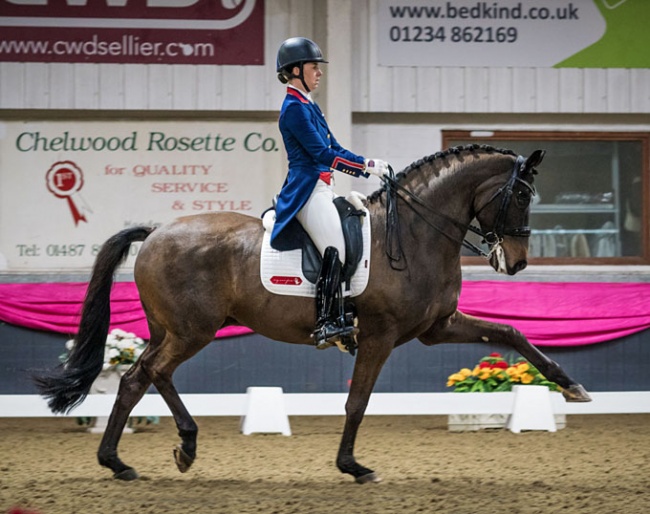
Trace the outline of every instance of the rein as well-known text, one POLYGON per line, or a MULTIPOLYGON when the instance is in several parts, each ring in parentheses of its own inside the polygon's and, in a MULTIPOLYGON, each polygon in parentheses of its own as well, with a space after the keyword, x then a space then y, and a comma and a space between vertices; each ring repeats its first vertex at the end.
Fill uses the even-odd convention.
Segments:
POLYGON ((478 227, 464 224, 431 208, 417 196, 397 182, 393 169, 389 165, 389 175, 381 177, 386 186, 387 192, 386 215, 386 253, 392 269, 401 270, 406 269, 406 257, 402 248, 397 209, 397 198, 401 198, 418 217, 435 230, 455 243, 459 243, 464 247, 479 256, 488 258, 495 252, 501 250, 500 244, 503 240, 503 236, 524 237, 530 237, 530 227, 526 226, 513 229, 505 229, 505 217, 512 199, 515 184, 519 182, 525 185, 534 196, 535 188, 519 177, 519 173, 523 170, 526 162, 524 157, 518 156, 508 181, 495 192, 490 198, 476 213, 477 215, 498 197, 503 196, 492 231, 485 233, 478 227), (413 202, 432 214, 446 220, 465 232, 470 231, 480 236, 490 248, 487 253, 466 239, 459 240, 450 235, 426 218, 407 201, 405 197, 410 198, 413 202), (403 260, 404 264, 398 268, 396 264, 403 260))

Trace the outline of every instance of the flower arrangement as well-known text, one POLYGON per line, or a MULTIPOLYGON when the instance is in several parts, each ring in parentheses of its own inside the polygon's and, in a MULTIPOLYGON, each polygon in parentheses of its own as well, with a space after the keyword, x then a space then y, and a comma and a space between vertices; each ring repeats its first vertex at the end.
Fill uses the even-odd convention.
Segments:
POLYGON ((447 387, 454 387, 454 392, 506 392, 511 391, 514 385, 545 385, 552 391, 560 391, 560 386, 548 380, 531 364, 522 358, 509 363, 500 353, 491 353, 490 355, 482 358, 473 370, 464 368, 448 377, 447 387))
MULTIPOLYGON (((114 329, 108 334, 105 346, 103 370, 115 369, 121 365, 133 365, 145 349, 146 343, 134 334, 120 329, 114 329)), ((59 357, 62 362, 67 361, 68 353, 74 347, 75 341, 72 339, 65 342, 66 352, 59 357)))

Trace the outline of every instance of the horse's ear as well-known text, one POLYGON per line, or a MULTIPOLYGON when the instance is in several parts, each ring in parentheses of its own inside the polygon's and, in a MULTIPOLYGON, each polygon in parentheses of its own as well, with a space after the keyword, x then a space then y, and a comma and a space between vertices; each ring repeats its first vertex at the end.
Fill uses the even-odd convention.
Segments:
POLYGON ((546 152, 545 150, 535 150, 528 158, 526 161, 525 168, 526 170, 530 170, 535 167, 539 165, 542 161, 546 152))

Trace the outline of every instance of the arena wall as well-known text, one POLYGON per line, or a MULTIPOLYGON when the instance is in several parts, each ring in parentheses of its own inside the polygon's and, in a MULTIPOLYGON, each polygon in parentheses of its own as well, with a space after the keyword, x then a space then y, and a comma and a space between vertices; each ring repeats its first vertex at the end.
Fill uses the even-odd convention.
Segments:
MULTIPOLYGON (((380 66, 376 45, 378 0, 265 0, 264 66, 218 66, 0 62, 0 121, 60 120, 129 120, 237 121, 275 120, 284 93, 275 76, 275 51, 284 38, 299 34, 319 40, 330 62, 318 99, 342 143, 360 153, 384 157, 398 169, 442 148, 442 130, 498 130, 650 132, 650 69, 642 68, 454 67, 380 66)), ((319 353, 310 348, 276 344, 258 335, 218 341, 206 348, 201 357, 181 366, 175 378, 181 392, 240 393, 249 385, 281 385, 286 392, 345 392, 355 360, 334 350, 319 353)), ((589 389, 597 391, 650 390, 650 380, 642 365, 648 358, 650 332, 644 331, 620 340, 569 349, 546 350, 589 389)), ((455 345, 426 348, 413 342, 395 351, 379 379, 377 392, 444 391, 445 377, 491 350, 486 346, 455 345)), ((0 335, 3 357, 0 361, 0 393, 33 393, 27 378, 28 371, 54 364, 67 337, 1 324, 0 335)), ((546 266, 530 269, 511 280, 560 281, 648 281, 650 267, 641 266, 546 266)), ((0 282, 86 281, 88 270, 6 273, 0 270, 0 282)), ((372 192, 378 182, 364 182, 340 179, 339 188, 372 192)), ((485 267, 465 267, 466 280, 498 279, 485 267)), ((122 279, 131 278, 127 269, 122 279)))

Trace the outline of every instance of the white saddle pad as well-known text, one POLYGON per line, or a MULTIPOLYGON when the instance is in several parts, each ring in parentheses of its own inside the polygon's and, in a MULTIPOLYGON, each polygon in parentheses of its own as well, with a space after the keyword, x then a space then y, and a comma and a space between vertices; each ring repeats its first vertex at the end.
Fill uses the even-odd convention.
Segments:
MULTIPOLYGON (((316 297, 316 286, 307 280, 302 271, 302 249, 281 252, 270 247, 270 238, 275 220, 275 211, 268 211, 264 217, 263 222, 265 230, 262 244, 260 273, 263 285, 270 292, 283 295, 310 297, 316 297)), ((361 204, 349 197, 348 200, 353 203, 355 207, 364 211, 367 215, 362 218, 363 254, 356 271, 350 282, 350 290, 346 291, 344 286, 343 295, 351 297, 361 295, 367 286, 369 274, 371 230, 368 210, 361 204)))

